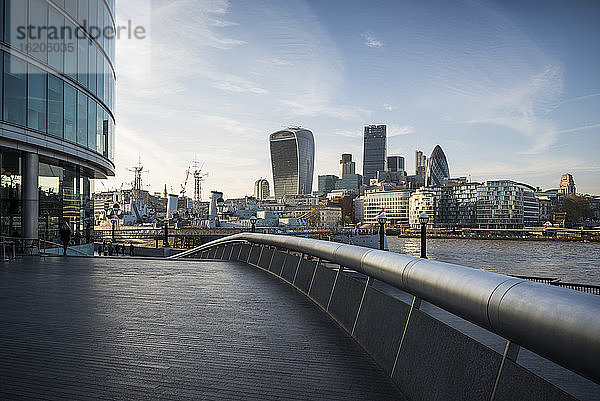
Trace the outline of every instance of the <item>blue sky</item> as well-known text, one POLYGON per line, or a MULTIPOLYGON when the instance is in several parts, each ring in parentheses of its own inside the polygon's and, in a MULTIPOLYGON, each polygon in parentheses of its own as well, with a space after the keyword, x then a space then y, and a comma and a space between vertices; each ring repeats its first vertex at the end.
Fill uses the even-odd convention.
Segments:
POLYGON ((600 41, 600 3, 591 1, 357 1, 305 1, 130 0, 117 2, 118 26, 131 22, 145 26, 150 35, 144 40, 119 40, 117 47, 117 176, 96 188, 115 187, 132 179, 126 169, 137 163, 139 156, 149 172, 144 177, 148 190, 178 192, 193 158, 203 161, 209 176, 202 191, 205 199, 209 190, 221 190, 229 197, 251 194, 254 179, 271 176, 267 134, 289 125, 300 125, 314 131, 316 146, 315 177, 320 174, 336 174, 341 152, 353 153, 359 172, 362 168, 362 127, 368 123, 388 124, 388 154, 404 155, 409 173, 413 175, 415 148, 429 154, 437 143, 445 150, 452 176, 469 176, 474 180, 509 178, 547 189, 557 187, 561 173, 572 173, 579 192, 600 194, 600 41))

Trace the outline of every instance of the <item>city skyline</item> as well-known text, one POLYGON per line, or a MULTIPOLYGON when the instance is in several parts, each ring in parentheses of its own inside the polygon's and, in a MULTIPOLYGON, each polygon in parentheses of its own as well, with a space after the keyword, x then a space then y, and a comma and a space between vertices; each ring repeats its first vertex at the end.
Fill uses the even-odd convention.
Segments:
POLYGON ((117 83, 118 115, 116 154, 117 178, 96 186, 97 191, 132 181, 126 169, 137 163, 139 155, 150 172, 145 179, 151 191, 161 191, 166 184, 177 190, 194 155, 205 162, 209 176, 204 187, 204 200, 209 190, 220 190, 230 197, 251 194, 253 181, 262 176, 271 180, 267 134, 292 124, 310 128, 315 137, 315 176, 336 173, 341 153, 352 153, 357 164, 362 167, 362 129, 368 124, 388 125, 388 154, 405 156, 406 166, 414 165, 414 149, 430 150, 438 143, 445 149, 454 176, 471 176, 474 181, 509 178, 547 189, 557 187, 560 175, 568 172, 574 176, 579 193, 600 193, 600 166, 594 151, 600 147, 597 115, 600 99, 599 61, 593 40, 600 32, 592 21, 598 6, 592 2, 569 4, 532 2, 506 5, 488 1, 449 5, 436 2, 421 4, 379 2, 374 8, 350 1, 341 13, 336 6, 314 2, 256 3, 187 1, 150 7, 144 1, 132 0, 117 6, 117 25, 131 18, 136 25, 146 25, 149 33, 147 42, 120 40, 117 45, 120 69, 117 83), (136 23, 144 9, 154 24, 136 23))

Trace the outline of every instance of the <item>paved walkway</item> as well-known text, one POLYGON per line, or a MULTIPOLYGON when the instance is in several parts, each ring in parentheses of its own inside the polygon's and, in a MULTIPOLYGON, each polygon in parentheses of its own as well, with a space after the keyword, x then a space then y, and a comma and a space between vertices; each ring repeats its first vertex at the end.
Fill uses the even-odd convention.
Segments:
POLYGON ((213 261, 206 262, 120 259, 50 258, 44 261, 0 263, 0 399, 286 399, 369 400, 402 399, 397 387, 361 348, 308 299, 286 284, 257 269, 240 263, 213 261))

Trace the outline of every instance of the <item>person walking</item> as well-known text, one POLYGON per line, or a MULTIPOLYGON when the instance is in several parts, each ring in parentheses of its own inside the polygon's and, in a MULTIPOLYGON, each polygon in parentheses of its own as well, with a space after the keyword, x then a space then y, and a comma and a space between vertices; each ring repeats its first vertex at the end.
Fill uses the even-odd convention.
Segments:
POLYGON ((120 251, 120 247, 118 243, 114 245, 116 246, 114 247, 116 256, 119 256, 120 251))
POLYGON ((129 256, 134 256, 134 246, 132 242, 129 247, 129 256))
POLYGON ((72 231, 67 221, 65 220, 64 220, 61 225, 59 229, 59 234, 60 240, 63 246, 64 253, 62 254, 67 257, 67 249, 71 240, 72 231))

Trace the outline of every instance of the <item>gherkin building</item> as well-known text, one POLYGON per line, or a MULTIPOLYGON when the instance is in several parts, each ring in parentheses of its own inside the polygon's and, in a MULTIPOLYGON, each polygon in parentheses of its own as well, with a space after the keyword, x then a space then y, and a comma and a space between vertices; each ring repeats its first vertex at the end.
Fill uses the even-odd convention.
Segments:
POLYGON ((427 176, 426 180, 427 186, 440 186, 444 185, 444 180, 450 178, 449 168, 446 157, 442 149, 439 145, 436 145, 428 161, 427 170, 427 176))

